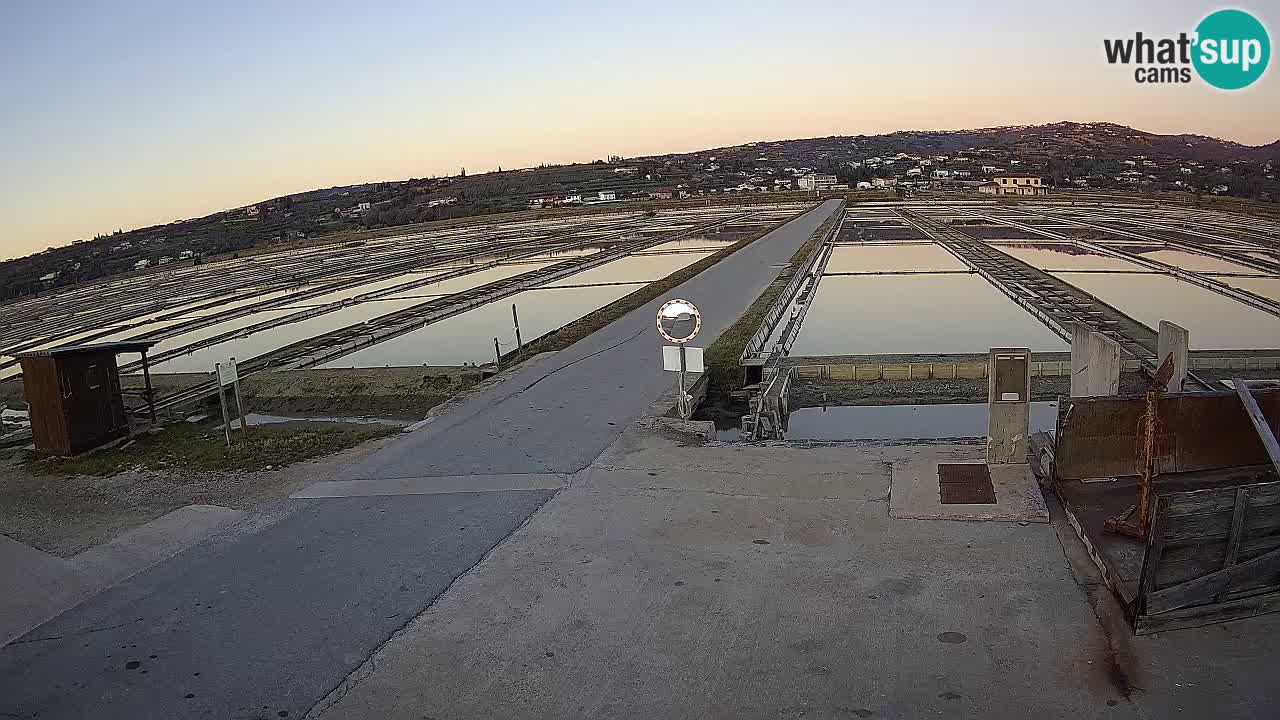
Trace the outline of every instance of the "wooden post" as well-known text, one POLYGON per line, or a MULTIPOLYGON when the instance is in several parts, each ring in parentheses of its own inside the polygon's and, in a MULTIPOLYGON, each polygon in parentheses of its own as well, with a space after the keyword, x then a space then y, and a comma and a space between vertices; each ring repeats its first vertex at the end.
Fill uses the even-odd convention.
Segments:
MULTIPOLYGON (((1150 594, 1156 590, 1156 577, 1163 554, 1165 541, 1163 532, 1150 532, 1144 539, 1146 546, 1139 582, 1138 595, 1136 599, 1138 613, 1143 614, 1147 612, 1147 601, 1150 594)), ((1164 516, 1168 508, 1168 502, 1166 498, 1159 498, 1155 509, 1152 513, 1152 525, 1157 525, 1156 521, 1164 516)))
POLYGON ((1266 418, 1260 409, 1246 381, 1240 378, 1233 378, 1232 383, 1240 398, 1246 412, 1252 422, 1273 466, 1280 472, 1280 444, 1271 430, 1266 418))
POLYGON ((148 406, 150 419, 154 426, 157 422, 157 418, 155 410, 154 395, 149 370, 149 366, 147 354, 147 350, 145 348, 141 350, 142 367, 143 371, 146 400, 148 406))
MULTIPOLYGON (((242 432, 247 432, 247 423, 241 395, 238 371, 238 366, 236 376, 233 382, 233 388, 242 432)), ((235 357, 230 358, 232 364, 235 364, 235 357)))
MULTIPOLYGON (((1244 532, 1246 520, 1246 512, 1248 504, 1248 488, 1241 487, 1236 491, 1232 522, 1229 532, 1226 553, 1222 568, 1224 570, 1233 566, 1237 563, 1241 541, 1244 532)), ((1225 588, 1214 597, 1215 602, 1222 602, 1229 591, 1225 588)))
POLYGON ((499 341, 497 337, 494 338, 495 358, 496 358, 495 365, 496 369, 501 369, 501 353, 500 348, 499 341))
POLYGON ((221 363, 215 363, 215 373, 222 416, 226 443, 227 447, 230 448, 231 442, 230 424, 226 402, 225 389, 222 382, 221 369, 221 363))
POLYGON ((512 311, 515 335, 517 343, 517 350, 518 356, 522 356, 523 348, 522 340, 517 311, 517 307, 514 302, 512 305, 512 311))

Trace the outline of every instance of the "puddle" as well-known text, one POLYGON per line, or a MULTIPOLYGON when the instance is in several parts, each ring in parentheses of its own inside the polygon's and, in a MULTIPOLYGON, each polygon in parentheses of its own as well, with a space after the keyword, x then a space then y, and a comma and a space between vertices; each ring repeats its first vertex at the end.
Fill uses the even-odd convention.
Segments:
MULTIPOLYGON (((988 405, 984 403, 972 404, 904 405, 882 406, 843 406, 823 408, 805 408, 791 412, 785 436, 789 440, 887 440, 985 437, 988 424, 988 405)), ((1057 402, 1032 402, 1030 414, 1030 432, 1051 431, 1056 427, 1057 402)))
MULTIPOLYGON (((1183 282, 1166 275, 1109 275, 1074 273, 1054 273, 1060 278, 1092 294, 1152 328, 1157 328, 1160 320, 1165 319, 1185 327, 1189 332, 1191 349, 1267 349, 1280 347, 1280 318, 1240 303, 1209 290, 1183 282)), ((1245 287, 1244 283, 1260 283, 1264 280, 1230 278, 1228 283, 1245 287)))
POLYGON ((792 349, 791 355, 889 354, 908 353, 984 353, 993 347, 1027 347, 1036 351, 1066 351, 1069 345, 978 276, 966 275, 834 276, 823 278, 792 349))

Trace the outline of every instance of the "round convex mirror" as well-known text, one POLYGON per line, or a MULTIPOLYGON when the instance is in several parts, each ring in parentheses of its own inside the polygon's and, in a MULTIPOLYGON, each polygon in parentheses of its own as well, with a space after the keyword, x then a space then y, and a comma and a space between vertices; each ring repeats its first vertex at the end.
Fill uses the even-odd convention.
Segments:
POLYGON ((687 343, 697 335, 701 326, 701 319, 700 312, 694 304, 686 300, 680 299, 673 299, 663 304, 657 314, 657 327, 660 334, 668 341, 679 344, 687 343))

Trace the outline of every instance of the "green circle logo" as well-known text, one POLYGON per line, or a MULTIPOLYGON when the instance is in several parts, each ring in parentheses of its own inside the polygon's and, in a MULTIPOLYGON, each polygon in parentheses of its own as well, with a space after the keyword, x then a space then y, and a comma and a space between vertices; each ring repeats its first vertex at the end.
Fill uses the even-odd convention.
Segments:
POLYGON ((1197 41, 1192 60, 1197 71, 1204 81, 1215 87, 1226 90, 1234 90, 1247 87, 1261 77, 1267 66, 1270 55, 1270 41, 1265 27, 1253 15, 1240 10, 1228 9, 1214 12, 1203 19, 1197 27, 1197 41))

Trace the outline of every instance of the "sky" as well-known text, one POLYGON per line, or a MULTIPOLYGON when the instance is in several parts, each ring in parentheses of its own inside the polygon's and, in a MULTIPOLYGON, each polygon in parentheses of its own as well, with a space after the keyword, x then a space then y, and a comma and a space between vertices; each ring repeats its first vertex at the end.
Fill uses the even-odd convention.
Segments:
MULTIPOLYGON (((754 141, 914 129, 952 129, 1074 120, 1116 122, 1155 132, 1194 132, 1256 145, 1280 140, 1280 81, 1274 68, 1247 90, 1228 93, 1193 85, 1139 86, 1129 70, 1105 63, 1102 38, 1178 34, 1220 5, 1180 1, 1139 3, 865 2, 665 2, 361 2, 224 2, 6 0, 0 39, 0 260, 106 232, 194 217, 294 192, 355 183, 583 161, 607 157, 687 151, 754 141)), ((1248 9, 1276 33, 1280 10, 1248 9)))

